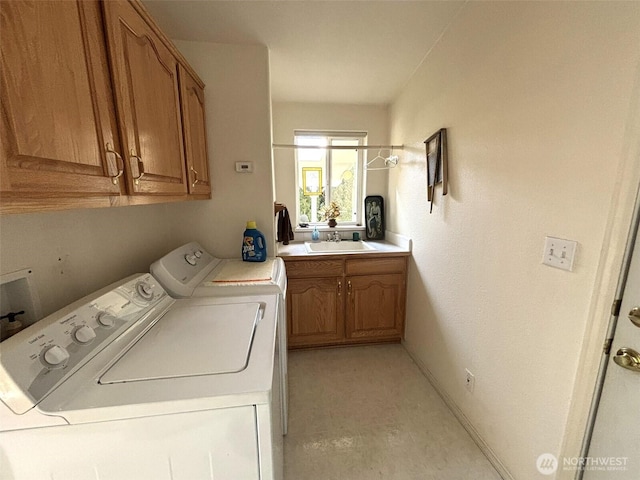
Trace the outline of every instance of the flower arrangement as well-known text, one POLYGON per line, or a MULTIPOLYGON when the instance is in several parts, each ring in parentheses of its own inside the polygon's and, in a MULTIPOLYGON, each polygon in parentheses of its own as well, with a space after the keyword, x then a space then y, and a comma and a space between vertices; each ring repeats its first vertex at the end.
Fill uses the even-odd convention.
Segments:
POLYGON ((332 201, 331 201, 329 205, 324 207, 322 210, 322 214, 325 220, 329 220, 338 218, 340 215, 340 210, 339 206, 336 202, 332 201))

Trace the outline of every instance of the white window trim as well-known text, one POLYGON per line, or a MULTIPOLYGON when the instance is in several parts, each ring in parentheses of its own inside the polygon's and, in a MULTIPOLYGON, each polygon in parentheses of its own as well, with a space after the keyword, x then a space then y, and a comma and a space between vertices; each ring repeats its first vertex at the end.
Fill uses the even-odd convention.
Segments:
MULTIPOLYGON (((356 178, 356 199, 358 203, 356 210, 356 220, 349 222, 341 221, 340 225, 347 225, 351 226, 362 225, 363 208, 365 193, 364 188, 366 177, 366 171, 364 163, 364 149, 357 149, 358 154, 356 178)), ((326 137, 330 146, 332 139, 359 139, 359 146, 366 146, 367 142, 367 132, 339 131, 304 130, 294 130, 294 139, 301 136, 320 137, 326 137)), ((295 154, 296 188, 296 222, 301 217, 299 192, 302 181, 299 175, 297 148, 296 147, 295 154)), ((327 174, 323 177, 323 186, 328 195, 328 200, 330 203, 331 156, 331 149, 327 148, 328 152, 325 166, 327 174)), ((314 226, 319 226, 327 224, 323 221, 318 222, 310 222, 309 225, 314 226)))

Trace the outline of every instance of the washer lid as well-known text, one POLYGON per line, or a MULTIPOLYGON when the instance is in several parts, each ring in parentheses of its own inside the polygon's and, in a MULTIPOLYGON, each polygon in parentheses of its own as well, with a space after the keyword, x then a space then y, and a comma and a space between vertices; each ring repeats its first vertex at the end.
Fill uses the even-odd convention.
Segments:
POLYGON ((236 373, 245 369, 248 363, 256 325, 262 316, 263 310, 261 303, 246 303, 175 307, 170 310, 112 366, 101 376, 99 383, 106 384, 205 375, 236 373))

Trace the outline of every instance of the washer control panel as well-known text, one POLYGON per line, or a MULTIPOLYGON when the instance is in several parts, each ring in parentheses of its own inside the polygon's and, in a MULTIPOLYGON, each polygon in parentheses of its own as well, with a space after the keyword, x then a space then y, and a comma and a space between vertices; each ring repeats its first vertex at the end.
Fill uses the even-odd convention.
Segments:
POLYGON ((138 321, 154 313, 154 308, 162 301, 169 298, 164 290, 149 273, 127 279, 86 297, 30 326, 2 343, 2 354, 0 358, 0 398, 17 414, 23 413, 36 404, 53 389, 110 343, 138 321))
POLYGON ((211 271, 219 264, 221 260, 214 257, 206 251, 196 242, 190 242, 170 252, 152 264, 150 270, 153 275, 167 290, 173 297, 186 297, 191 296, 195 287, 199 283, 194 279, 202 277, 211 271))
POLYGON ((181 277, 191 278, 203 268, 211 261, 212 257, 208 254, 196 243, 194 242, 183 246, 164 257, 161 261, 171 262, 173 268, 179 268, 181 277), (183 262, 178 261, 179 257, 183 259, 183 262), (190 267, 197 267, 195 268, 188 268, 190 267))

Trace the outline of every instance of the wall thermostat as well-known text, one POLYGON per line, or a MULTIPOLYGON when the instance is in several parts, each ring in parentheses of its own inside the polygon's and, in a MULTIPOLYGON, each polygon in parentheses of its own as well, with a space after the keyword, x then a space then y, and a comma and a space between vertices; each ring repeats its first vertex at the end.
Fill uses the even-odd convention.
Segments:
POLYGON ((235 168, 236 172, 245 173, 252 173, 253 171, 253 162, 235 162, 235 168))

